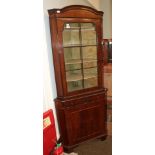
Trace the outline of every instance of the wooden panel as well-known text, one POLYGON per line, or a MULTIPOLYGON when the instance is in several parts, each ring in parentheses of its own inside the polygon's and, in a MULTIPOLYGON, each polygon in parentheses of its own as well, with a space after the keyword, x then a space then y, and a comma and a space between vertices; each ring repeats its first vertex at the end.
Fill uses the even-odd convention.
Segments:
POLYGON ((88 106, 89 108, 89 105, 96 105, 96 102, 104 103, 105 94, 102 93, 102 94, 95 95, 93 94, 87 96, 76 98, 75 98, 68 100, 64 101, 63 104, 66 108, 67 107, 73 108, 74 105, 74 108, 80 108, 82 103, 86 107, 88 106))
POLYGON ((60 99, 55 100, 56 104, 57 113, 60 130, 60 134, 64 136, 62 136, 63 141, 63 145, 67 148, 67 146, 70 147, 77 144, 83 141, 103 135, 106 135, 106 100, 105 98, 106 96, 104 92, 90 96, 88 95, 86 96, 75 98, 68 100, 68 99, 63 101, 59 100, 60 99))
POLYGON ((50 19, 50 24, 51 40, 52 48, 53 54, 52 52, 53 58, 54 67, 55 73, 55 77, 57 92, 59 96, 63 96, 63 93, 62 80, 60 67, 59 58, 59 53, 57 51, 58 46, 58 42, 57 33, 55 32, 56 30, 57 24, 56 26, 56 21, 54 17, 53 17, 51 18, 50 19))
POLYGON ((104 122, 105 114, 105 107, 103 103, 99 103, 98 101, 94 101, 92 104, 91 102, 89 106, 85 105, 79 105, 69 109, 65 111, 67 130, 69 137, 69 142, 70 144, 74 144, 90 138, 100 135, 105 133, 105 126, 104 122))
POLYGON ((66 17, 79 18, 77 17, 82 18, 102 18, 103 13, 102 11, 98 11, 94 9, 87 6, 76 5, 72 5, 72 6, 61 8, 63 9, 56 9, 48 10, 50 16, 51 15, 54 13, 57 15, 55 16, 59 18, 61 17, 65 18, 66 17))
POLYGON ((106 63, 108 64, 104 65, 104 73, 112 73, 112 63, 106 63))

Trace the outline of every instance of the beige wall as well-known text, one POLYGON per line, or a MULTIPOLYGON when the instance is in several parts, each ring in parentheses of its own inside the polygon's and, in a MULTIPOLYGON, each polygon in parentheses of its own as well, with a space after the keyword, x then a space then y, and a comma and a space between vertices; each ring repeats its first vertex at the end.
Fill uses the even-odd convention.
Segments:
POLYGON ((106 39, 112 39, 112 0, 101 0, 100 2, 101 6, 100 4, 101 8, 100 9, 104 12, 103 25, 103 38, 106 39))
POLYGON ((101 1, 103 0, 87 0, 91 6, 98 10, 101 10, 102 11, 101 5, 101 1))
POLYGON ((44 7, 44 11, 47 15, 47 10, 49 9, 56 8, 60 8, 70 5, 83 5, 90 6, 89 2, 86 0, 44 0, 43 3, 44 7))
POLYGON ((102 11, 104 12, 103 21, 103 38, 106 39, 111 39, 112 37, 112 0, 87 0, 91 6, 98 10, 102 11))

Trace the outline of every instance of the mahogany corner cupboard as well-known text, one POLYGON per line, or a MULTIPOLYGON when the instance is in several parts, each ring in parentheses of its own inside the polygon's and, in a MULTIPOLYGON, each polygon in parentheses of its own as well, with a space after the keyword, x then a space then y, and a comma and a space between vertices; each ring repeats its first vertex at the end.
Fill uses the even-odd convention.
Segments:
POLYGON ((57 97, 55 100, 55 105, 57 113, 58 123, 63 146, 68 151, 73 148, 80 143, 90 139, 102 137, 106 137, 106 99, 107 89, 103 87, 103 60, 102 35, 103 31, 102 22, 103 12, 94 9, 90 7, 78 5, 72 5, 59 9, 54 9, 48 10, 50 22, 51 38, 53 57, 54 66, 55 72, 55 78, 57 90, 57 97))

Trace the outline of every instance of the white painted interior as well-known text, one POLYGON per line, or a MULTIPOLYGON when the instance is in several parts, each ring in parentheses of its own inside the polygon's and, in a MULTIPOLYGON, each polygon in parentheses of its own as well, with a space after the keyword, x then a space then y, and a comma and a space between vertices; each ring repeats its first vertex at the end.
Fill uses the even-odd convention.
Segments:
POLYGON ((84 5, 96 8, 97 10, 101 10, 105 12, 104 17, 104 38, 111 38, 111 31, 109 27, 110 23, 111 24, 109 20, 111 16, 110 14, 109 16, 110 11, 111 11, 109 7, 111 7, 109 1, 112 1, 110 0, 45 0, 43 1, 44 11, 44 24, 45 22, 44 28, 45 32, 43 38, 44 45, 43 49, 44 67, 44 92, 43 110, 46 111, 50 109, 53 109, 55 120, 56 126, 57 138, 59 138, 59 133, 56 115, 54 103, 54 97, 55 99, 57 95, 56 90, 55 79, 54 74, 53 61, 51 45, 50 34, 49 23, 49 19, 47 11, 49 9, 57 8, 61 8, 70 5, 84 5))

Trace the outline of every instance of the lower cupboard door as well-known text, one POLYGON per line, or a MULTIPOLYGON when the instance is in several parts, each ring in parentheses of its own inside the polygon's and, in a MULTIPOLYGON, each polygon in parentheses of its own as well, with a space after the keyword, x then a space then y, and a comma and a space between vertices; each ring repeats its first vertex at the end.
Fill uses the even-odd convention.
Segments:
POLYGON ((92 107, 88 107, 83 109, 69 110, 67 110, 65 115, 66 117, 66 123, 68 139, 70 144, 75 144, 83 141, 89 139, 105 134, 105 109, 102 103, 98 105, 92 107))

